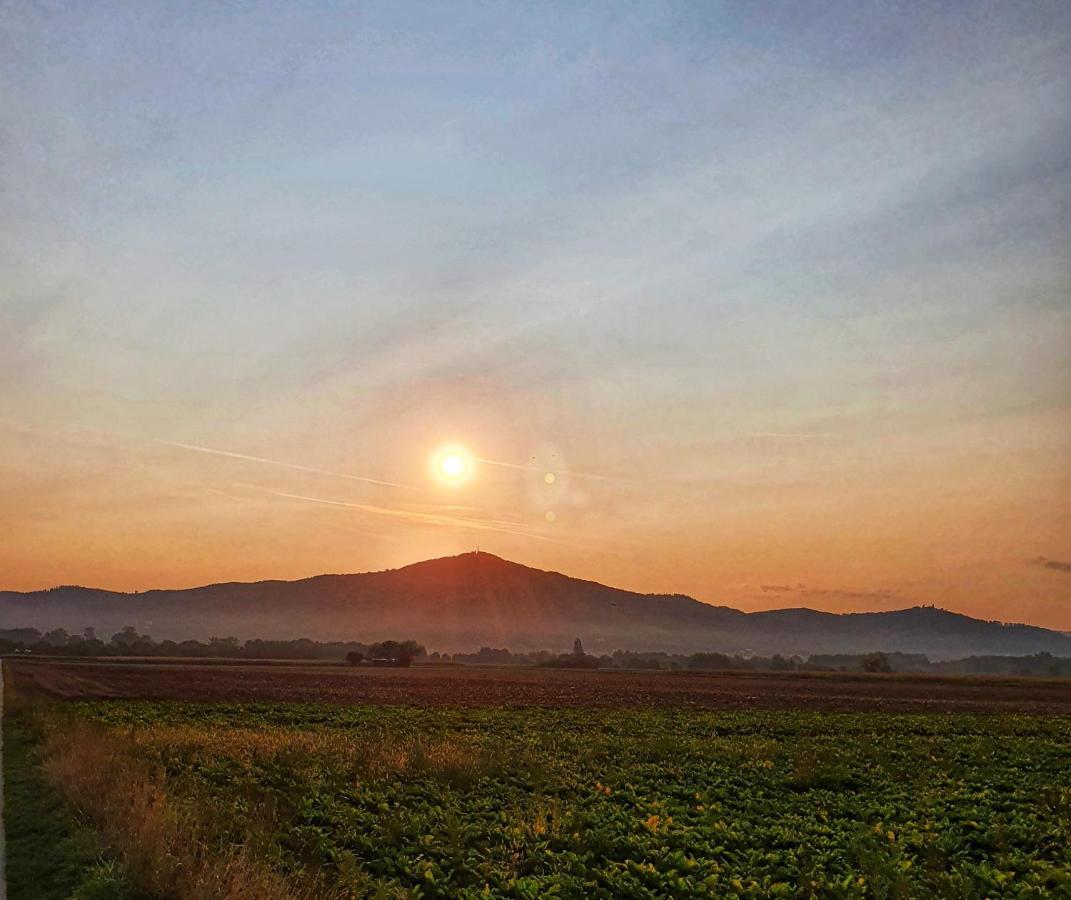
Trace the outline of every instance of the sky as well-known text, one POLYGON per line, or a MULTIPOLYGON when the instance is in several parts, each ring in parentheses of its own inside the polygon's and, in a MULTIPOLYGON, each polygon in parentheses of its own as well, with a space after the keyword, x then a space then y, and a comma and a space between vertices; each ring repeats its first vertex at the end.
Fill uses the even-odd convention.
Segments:
POLYGON ((931 603, 973 615, 1071 630, 1071 8, 1067 3, 360 3, 6 3, 0 13, 0 588, 26 590, 71 583, 130 590, 374 570, 474 549, 635 590, 679 593, 746 609, 806 606, 837 611, 877 611, 931 603), (468 478, 444 485, 428 461, 448 444, 466 448, 468 478))

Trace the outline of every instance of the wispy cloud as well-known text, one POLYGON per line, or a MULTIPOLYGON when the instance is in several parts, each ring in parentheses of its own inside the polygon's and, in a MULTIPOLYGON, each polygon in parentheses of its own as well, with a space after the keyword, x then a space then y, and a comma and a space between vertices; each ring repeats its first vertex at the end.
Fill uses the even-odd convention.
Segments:
POLYGON ((1060 572, 1066 572, 1071 573, 1071 562, 1060 561, 1049 559, 1045 557, 1039 557, 1034 560, 1035 564, 1039 565, 1047 569, 1060 572))
POLYGON ((568 468, 556 469, 551 466, 544 466, 529 464, 520 464, 484 458, 475 457, 476 462, 488 465, 516 470, 529 472, 552 473, 556 475, 567 475, 572 478, 619 482, 623 482, 627 480, 614 476, 577 471, 568 468))
POLYGON ((802 597, 832 597, 864 602, 882 602, 902 599, 898 590, 890 589, 837 589, 807 588, 800 593, 802 597))
POLYGON ((243 498, 225 491, 210 487, 206 488, 208 493, 226 498, 233 501, 240 502, 246 502, 249 498, 243 498))
POLYGON ((751 432, 748 437, 757 438, 801 440, 834 440, 839 439, 841 435, 834 433, 813 433, 791 432, 751 432))
POLYGON ((781 584, 771 583, 758 586, 763 594, 794 595, 800 598, 830 598, 845 599, 863 602, 880 602, 903 599, 898 590, 885 588, 872 589, 836 588, 826 588, 799 583, 793 584, 781 584))
POLYGON ((209 447, 157 439, 154 443, 184 450, 236 459, 325 476, 411 491, 426 492, 425 489, 400 483, 383 480, 293 463, 209 447))
POLYGON ((542 541, 552 542, 551 538, 515 528, 508 528, 495 523, 456 517, 415 512, 372 505, 290 493, 272 490, 268 492, 278 497, 294 500, 356 510, 376 515, 387 516, 419 523, 504 533, 542 541))

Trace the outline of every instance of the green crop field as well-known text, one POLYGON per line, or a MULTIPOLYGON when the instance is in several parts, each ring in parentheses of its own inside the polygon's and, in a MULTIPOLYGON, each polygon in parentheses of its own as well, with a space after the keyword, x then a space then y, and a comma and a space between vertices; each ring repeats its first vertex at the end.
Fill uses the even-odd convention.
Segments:
POLYGON ((260 873, 263 895, 333 897, 572 897, 731 896, 932 897, 1071 896, 1071 720, 1062 717, 890 715, 623 709, 477 709, 91 701, 66 704, 36 715, 42 766, 84 820, 102 832, 135 885, 152 896, 197 865, 260 873))

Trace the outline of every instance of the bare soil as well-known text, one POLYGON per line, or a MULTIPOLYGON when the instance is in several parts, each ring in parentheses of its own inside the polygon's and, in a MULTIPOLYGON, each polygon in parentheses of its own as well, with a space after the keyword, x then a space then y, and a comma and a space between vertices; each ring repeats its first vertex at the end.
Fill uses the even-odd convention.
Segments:
POLYGON ((237 666, 202 661, 134 662, 6 659, 7 671, 17 693, 64 699, 128 698, 225 702, 292 701, 352 704, 437 706, 583 706, 600 707, 665 706, 719 709, 770 709, 801 708, 832 711, 935 712, 1071 714, 1071 681, 1019 678, 981 678, 893 675, 583 671, 519 668, 416 667, 408 669, 353 668, 341 666, 259 663, 237 666))

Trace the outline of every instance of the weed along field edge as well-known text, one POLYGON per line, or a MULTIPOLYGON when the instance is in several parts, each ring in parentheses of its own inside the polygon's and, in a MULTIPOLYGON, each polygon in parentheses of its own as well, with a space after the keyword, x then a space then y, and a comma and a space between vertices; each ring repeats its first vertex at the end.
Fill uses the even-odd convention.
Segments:
MULTIPOLYGON (((281 666, 274 698, 260 669, 190 666, 191 693, 210 676, 236 700, 175 698, 131 696, 136 676, 144 693, 182 666, 63 666, 22 660, 8 664, 9 697, 18 697, 7 717, 28 739, 21 763, 56 801, 51 821, 67 829, 68 861, 92 872, 94 897, 189 898, 522 897, 938 897, 1057 896, 1071 888, 1071 717, 1015 712, 1006 697, 944 713, 746 707, 735 693, 729 705, 696 706, 692 687, 673 695, 645 685, 604 704, 585 703, 591 673, 478 672, 470 680, 448 670, 411 673, 343 672, 350 685, 366 677, 365 689, 389 693, 389 702, 292 700, 283 685, 298 672, 281 666), (550 703, 486 702, 502 696, 558 699, 550 703)), ((799 680, 802 696, 815 689, 809 679, 799 680)), ((836 696, 844 686, 831 679, 825 683, 836 696)), ((647 675, 671 685, 675 676, 647 675)))

